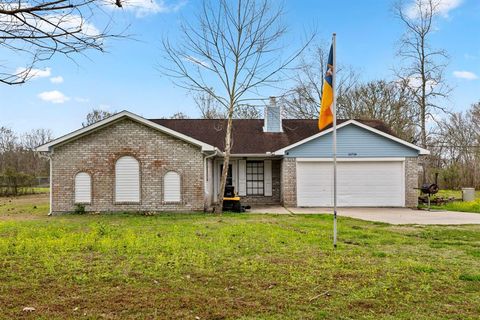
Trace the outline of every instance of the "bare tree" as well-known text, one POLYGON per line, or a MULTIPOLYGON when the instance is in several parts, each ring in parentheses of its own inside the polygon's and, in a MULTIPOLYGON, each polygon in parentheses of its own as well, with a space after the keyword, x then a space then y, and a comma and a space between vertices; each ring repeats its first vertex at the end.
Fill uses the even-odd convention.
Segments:
POLYGON ((0 127, 0 153, 4 153, 14 149, 17 143, 18 138, 15 134, 10 128, 4 127, 0 127))
POLYGON ((398 52, 399 57, 404 62, 397 72, 398 76, 404 81, 408 83, 414 98, 413 102, 418 111, 419 118, 418 121, 420 129, 420 143, 422 147, 427 148, 427 121, 429 118, 435 120, 435 114, 439 112, 446 112, 446 108, 442 107, 440 103, 442 98, 447 98, 450 91, 445 82, 444 73, 448 59, 446 51, 441 49, 435 49, 430 46, 430 39, 435 31, 434 22, 440 13, 441 0, 414 0, 413 4, 406 6, 406 0, 400 0, 395 6, 395 12, 398 17, 403 23, 406 30, 400 41, 400 46, 398 52))
POLYGON ((186 22, 181 26, 182 38, 179 45, 174 47, 167 39, 163 43, 166 63, 163 68, 164 73, 171 76, 179 86, 198 92, 206 92, 227 110, 227 121, 223 167, 219 190, 219 200, 215 208, 215 212, 221 212, 231 150, 232 120, 237 108, 258 96, 258 88, 274 85, 283 76, 281 72, 302 52, 305 46, 282 59, 280 40, 287 30, 280 22, 283 12, 282 8, 272 1, 264 0, 224 0, 214 1, 204 0, 194 24, 186 22))
MULTIPOLYGON (((224 106, 220 104, 209 94, 204 92, 204 93, 195 94, 194 98, 196 105, 200 112, 203 119, 226 119, 228 116, 228 110, 223 107, 224 106)), ((258 106, 248 105, 238 105, 235 109, 233 115, 233 119, 260 119, 262 116, 262 112, 260 111, 258 106)))
POLYGON ((234 118, 237 119, 260 119, 262 118, 264 114, 262 111, 263 108, 264 110, 264 106, 259 106, 247 104, 243 104, 245 105, 239 105, 237 109, 235 110, 234 114, 234 118))
POLYGON ((32 151, 39 146, 49 142, 49 141, 53 140, 53 134, 51 130, 49 129, 39 128, 41 129, 33 129, 30 131, 22 135, 22 143, 25 148, 32 151))
POLYGON ((13 130, 5 127, 0 127, 0 195, 6 195, 33 192, 32 188, 35 184, 36 178, 48 175, 49 166, 47 159, 39 156, 33 149, 39 145, 47 142, 52 139, 51 131, 46 129, 35 129, 21 135, 16 134, 13 130))
POLYGON ((107 118, 111 116, 116 112, 112 113, 111 112, 99 109, 92 109, 92 111, 87 114, 86 117, 86 122, 82 122, 82 127, 85 127, 107 118))
POLYGON ((443 186, 448 188, 457 189, 461 187, 480 187, 480 133, 478 108, 479 103, 472 105, 470 109, 464 112, 453 113, 447 117, 437 122, 438 126, 428 144, 429 148, 437 161, 432 166, 429 171, 439 171, 443 186))
POLYGON ((171 117, 170 115, 170 119, 188 119, 189 117, 188 115, 182 112, 175 112, 171 117))
MULTIPOLYGON (((47 60, 58 53, 69 57, 74 54, 90 49, 104 51, 104 39, 114 35, 109 35, 109 25, 108 21, 103 31, 98 29, 92 23, 94 14, 104 12, 103 5, 114 5, 108 1, 88 0, 39 0, 31 1, 5 0, 0 3, 0 49, 4 52, 4 56, 21 57, 27 60, 26 66, 16 69, 8 65, 11 61, 6 61, 7 66, 0 64, 0 82, 11 85, 23 83, 37 74, 33 68, 39 61, 47 60)), ((115 5, 122 7, 121 0, 116 0, 115 5)))
POLYGON ((337 101, 337 112, 339 118, 352 119, 374 119, 381 120, 393 130, 396 135, 405 140, 416 143, 416 112, 412 102, 413 97, 406 83, 396 81, 392 82, 388 82, 384 80, 378 80, 356 85, 340 96, 337 101))
MULTIPOLYGON (((324 77, 328 60, 329 48, 322 44, 318 44, 308 49, 301 55, 300 63, 294 81, 294 87, 284 94, 281 101, 285 106, 284 112, 286 117, 290 118, 305 119, 313 119, 319 117, 319 111, 322 94, 324 77)), ((337 97, 348 91, 358 82, 358 76, 352 68, 348 67, 340 67, 337 72, 338 76, 337 87, 337 97)))
POLYGON ((224 107, 221 106, 213 96, 206 92, 196 93, 193 97, 197 108, 200 112, 201 118, 206 119, 226 119, 227 113, 223 110, 220 109, 224 107))
POLYGON ((470 112, 472 117, 476 132, 478 132, 480 135, 480 102, 477 102, 472 105, 470 112))
POLYGON ((23 169, 33 176, 37 177, 41 175, 47 176, 49 169, 49 164, 47 158, 41 157, 39 153, 35 152, 35 149, 39 146, 49 142, 53 139, 53 132, 49 129, 40 128, 38 129, 33 129, 21 135, 21 144, 23 148, 22 162, 28 165, 28 171, 26 167, 23 169))

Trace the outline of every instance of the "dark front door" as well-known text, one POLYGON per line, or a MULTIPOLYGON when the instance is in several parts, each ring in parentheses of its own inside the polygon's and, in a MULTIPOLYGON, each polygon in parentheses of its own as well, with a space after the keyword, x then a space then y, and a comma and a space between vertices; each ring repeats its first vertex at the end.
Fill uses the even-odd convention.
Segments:
MULTIPOLYGON (((233 184, 232 167, 231 163, 230 165, 229 163, 228 170, 226 184, 228 186, 232 186, 233 184)), ((223 170, 223 163, 220 167, 220 179, 221 181, 221 177, 223 170)))

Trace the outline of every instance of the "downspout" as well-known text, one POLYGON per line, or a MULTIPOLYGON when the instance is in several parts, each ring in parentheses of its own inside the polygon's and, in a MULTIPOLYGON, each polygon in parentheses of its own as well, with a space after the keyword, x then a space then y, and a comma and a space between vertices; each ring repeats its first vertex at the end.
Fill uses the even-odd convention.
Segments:
POLYGON ((52 162, 53 149, 50 154, 49 152, 48 159, 49 157, 49 214, 47 215, 51 216, 52 214, 53 196, 53 160, 52 162))
POLYGON ((43 154, 44 153, 39 153, 40 156, 48 159, 49 161, 49 211, 48 216, 51 216, 52 214, 53 191, 52 188, 53 184, 52 180, 53 174, 53 166, 52 162, 53 148, 52 150, 43 154))
POLYGON ((208 187, 207 178, 207 172, 208 166, 207 159, 217 156, 219 151, 218 148, 215 147, 214 149, 214 153, 208 156, 204 154, 205 155, 204 158, 204 210, 208 209, 207 208, 206 203, 207 194, 206 192, 208 187))

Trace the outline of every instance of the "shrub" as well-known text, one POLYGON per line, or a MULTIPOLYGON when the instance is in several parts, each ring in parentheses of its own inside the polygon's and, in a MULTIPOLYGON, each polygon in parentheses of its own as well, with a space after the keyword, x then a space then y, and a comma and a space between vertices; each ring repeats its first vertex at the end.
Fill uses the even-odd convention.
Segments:
POLYGON ((81 204, 76 204, 75 206, 74 213, 77 214, 85 214, 86 210, 85 212, 85 205, 81 204))

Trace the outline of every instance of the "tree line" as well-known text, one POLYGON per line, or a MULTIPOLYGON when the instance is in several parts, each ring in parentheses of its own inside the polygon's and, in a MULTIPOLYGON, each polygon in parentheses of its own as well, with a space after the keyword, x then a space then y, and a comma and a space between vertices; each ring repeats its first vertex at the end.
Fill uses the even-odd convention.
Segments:
POLYGON ((48 183, 49 171, 49 166, 48 159, 44 158, 34 151, 36 147, 52 140, 52 132, 48 129, 35 129, 22 134, 15 133, 12 129, 5 127, 0 127, 0 195, 17 195, 32 192, 32 188, 43 183, 48 183))

